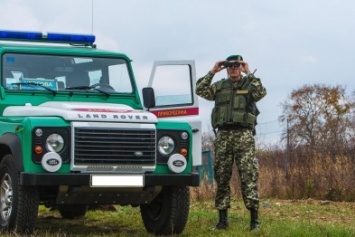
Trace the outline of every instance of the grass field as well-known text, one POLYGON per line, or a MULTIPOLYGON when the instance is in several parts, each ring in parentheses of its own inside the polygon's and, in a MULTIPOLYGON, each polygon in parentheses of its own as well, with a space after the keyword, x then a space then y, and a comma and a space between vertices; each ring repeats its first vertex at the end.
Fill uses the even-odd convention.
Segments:
MULTIPOLYGON (((213 206, 213 201, 200 201, 192 200, 189 219, 184 231, 180 236, 254 236, 273 237, 277 236, 304 237, 336 237, 355 237, 355 203, 318 201, 310 200, 261 200, 260 219, 262 226, 261 230, 249 232, 249 215, 241 201, 233 201, 232 206, 229 212, 229 218, 230 228, 227 230, 214 230, 213 228, 217 221, 217 213, 213 206)), ((41 206, 35 232, 32 236, 45 236, 49 237, 60 236, 84 236, 88 237, 99 236, 154 236, 147 233, 141 220, 139 208, 133 208, 129 206, 123 207, 117 206, 117 211, 88 211, 84 218, 72 220, 68 220, 62 219, 57 211, 51 211, 41 206)), ((2 236, 17 236, 16 233, 2 236)))

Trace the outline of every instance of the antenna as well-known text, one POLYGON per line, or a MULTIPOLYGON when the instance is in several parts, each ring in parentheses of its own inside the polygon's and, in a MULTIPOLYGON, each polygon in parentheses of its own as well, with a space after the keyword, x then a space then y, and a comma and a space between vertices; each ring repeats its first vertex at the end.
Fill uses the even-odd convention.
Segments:
POLYGON ((93 30, 94 18, 94 9, 93 11, 94 5, 94 0, 92 0, 92 7, 91 11, 92 9, 91 15, 91 19, 92 17, 91 21, 92 27, 91 25, 92 30, 91 28, 91 34, 93 34, 93 30))

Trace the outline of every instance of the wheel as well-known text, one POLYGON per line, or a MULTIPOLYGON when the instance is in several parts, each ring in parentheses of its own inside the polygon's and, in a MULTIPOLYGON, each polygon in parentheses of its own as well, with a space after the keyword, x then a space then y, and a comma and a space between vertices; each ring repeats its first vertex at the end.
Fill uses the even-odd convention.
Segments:
POLYGON ((18 171, 12 155, 5 155, 2 160, 0 167, 0 223, 2 232, 15 230, 16 232, 24 234, 32 234, 38 214, 39 196, 38 187, 22 186, 19 183, 19 178, 18 171))
POLYGON ((86 205, 66 205, 62 204, 57 207, 62 217, 66 219, 72 219, 85 216, 87 209, 88 211, 88 206, 86 205))
POLYGON ((180 234, 183 230, 187 222, 189 212, 190 200, 190 195, 188 187, 177 187, 173 186, 171 187, 164 187, 159 195, 149 204, 144 204, 140 206, 141 215, 145 227, 148 232, 157 235, 165 235, 180 234))

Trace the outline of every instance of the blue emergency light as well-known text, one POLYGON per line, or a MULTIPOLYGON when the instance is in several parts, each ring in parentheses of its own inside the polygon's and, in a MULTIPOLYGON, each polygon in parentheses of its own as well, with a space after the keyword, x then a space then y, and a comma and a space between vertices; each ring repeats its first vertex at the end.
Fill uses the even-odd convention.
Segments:
POLYGON ((47 38, 49 41, 58 42, 63 42, 82 43, 86 43, 92 45, 95 41, 95 36, 93 35, 71 34, 53 33, 49 33, 47 34, 47 38))
POLYGON ((0 30, 0 40, 24 41, 33 42, 57 43, 65 43, 77 45, 87 45, 91 46, 94 44, 95 40, 95 36, 93 35, 75 34, 53 33, 44 34, 40 32, 36 32, 14 31, 10 31, 0 30))

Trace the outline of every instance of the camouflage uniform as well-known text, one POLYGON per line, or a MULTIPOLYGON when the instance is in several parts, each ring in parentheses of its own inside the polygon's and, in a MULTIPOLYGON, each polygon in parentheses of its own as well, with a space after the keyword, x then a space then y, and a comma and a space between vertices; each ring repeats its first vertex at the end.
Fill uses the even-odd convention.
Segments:
MULTIPOLYGON (((214 177, 217 184, 217 192, 215 200, 215 207, 219 210, 225 210, 230 208, 230 180, 232 173, 233 162, 236 162, 241 182, 242 195, 245 205, 249 210, 253 209, 257 210, 259 206, 258 181, 258 161, 255 155, 255 142, 253 134, 253 128, 249 127, 229 127, 228 129, 224 128, 219 128, 214 143, 215 149, 214 172, 214 177)), ((208 74, 197 81, 196 94, 208 100, 215 100, 217 89, 216 85, 218 82, 211 84, 214 74, 210 72, 208 74)), ((233 82, 235 88, 239 88, 243 80, 251 80, 250 95, 254 102, 258 101, 266 95, 266 91, 259 78, 255 78, 252 74, 243 78, 238 82, 233 82)))

